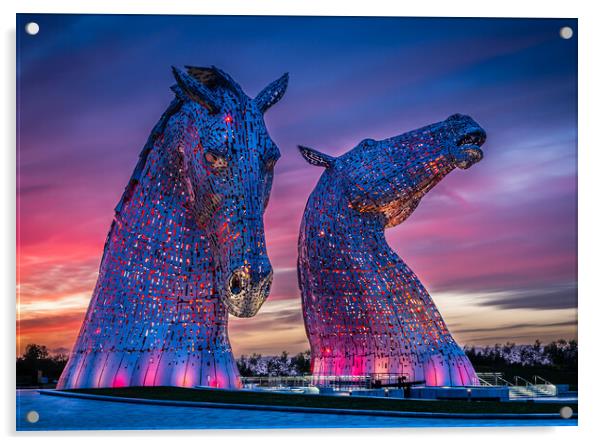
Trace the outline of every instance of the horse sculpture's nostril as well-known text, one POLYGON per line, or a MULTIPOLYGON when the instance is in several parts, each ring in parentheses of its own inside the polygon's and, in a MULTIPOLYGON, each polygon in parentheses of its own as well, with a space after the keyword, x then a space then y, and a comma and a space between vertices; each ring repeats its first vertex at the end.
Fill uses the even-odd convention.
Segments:
POLYGON ((226 289, 232 296, 237 296, 246 291, 251 291, 266 287, 266 285, 271 284, 272 270, 270 269, 262 273, 250 272, 243 267, 232 272, 226 283, 226 289))
POLYGON ((235 295, 237 295, 241 293, 243 285, 242 274, 243 273, 239 271, 235 271, 232 275, 228 283, 230 292, 235 295))

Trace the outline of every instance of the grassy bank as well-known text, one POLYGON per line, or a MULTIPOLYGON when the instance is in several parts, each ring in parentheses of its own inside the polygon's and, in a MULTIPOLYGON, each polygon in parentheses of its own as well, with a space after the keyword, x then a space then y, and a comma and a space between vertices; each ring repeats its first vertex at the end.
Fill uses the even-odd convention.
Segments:
MULTIPOLYGON (((174 387, 128 387, 126 388, 104 388, 67 390, 70 392, 130 398, 198 402, 208 402, 232 404, 242 404, 306 407, 321 408, 396 411, 448 413, 479 413, 496 414, 500 413, 515 414, 542 413, 558 413, 560 408, 568 405, 557 403, 504 402, 486 401, 441 401, 419 400, 389 399, 291 394, 261 392, 233 391, 214 389, 193 389, 174 387)), ((568 404, 576 413, 578 404, 568 404)))

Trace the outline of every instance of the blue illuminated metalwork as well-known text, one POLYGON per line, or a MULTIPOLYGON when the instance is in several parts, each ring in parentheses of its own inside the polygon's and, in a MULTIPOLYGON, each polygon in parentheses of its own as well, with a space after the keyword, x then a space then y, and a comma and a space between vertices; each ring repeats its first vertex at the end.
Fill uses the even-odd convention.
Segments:
POLYGON ((456 167, 465 169, 482 159, 483 154, 480 148, 486 137, 483 129, 470 117, 456 114, 441 122, 381 141, 367 139, 345 154, 335 158, 306 147, 299 147, 304 158, 311 164, 326 168, 307 203, 300 230, 298 269, 305 324, 311 347, 312 369, 314 377, 382 374, 397 376, 408 381, 422 381, 431 386, 478 384, 473 367, 462 350, 453 339, 432 299, 418 278, 386 242, 384 231, 405 221, 417 207, 423 196, 456 167))
POLYGON ((268 135, 262 114, 282 98, 287 86, 288 75, 283 75, 251 100, 229 75, 216 68, 187 67, 186 72, 173 68, 176 83, 172 88, 176 96, 151 133, 132 176, 118 205, 105 246, 97 283, 80 332, 67 365, 58 383, 58 388, 172 385, 189 387, 199 385, 226 388, 240 387, 240 379, 227 334, 227 313, 243 318, 254 316, 268 295, 272 280, 272 269, 267 255, 264 236, 263 215, 271 190, 274 166, 280 155, 278 148, 268 135))

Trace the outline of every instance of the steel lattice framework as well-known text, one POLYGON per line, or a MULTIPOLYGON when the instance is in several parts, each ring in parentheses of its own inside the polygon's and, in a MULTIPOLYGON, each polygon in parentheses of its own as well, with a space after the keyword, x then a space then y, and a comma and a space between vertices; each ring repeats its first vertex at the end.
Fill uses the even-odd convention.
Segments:
POLYGON ((452 337, 432 299, 418 278, 386 242, 384 231, 405 221, 417 207, 422 197, 456 167, 465 169, 482 159, 481 145, 485 142, 485 131, 469 116, 453 115, 444 121, 381 141, 367 139, 337 159, 306 147, 298 147, 308 163, 326 168, 307 203, 300 230, 298 269, 305 324, 311 347, 313 376, 352 376, 376 374, 398 375, 409 381, 423 381, 432 386, 479 384, 472 365, 452 337))
POLYGON ((217 68, 187 67, 186 72, 173 68, 176 83, 172 88, 176 97, 153 129, 116 210, 105 246, 96 286, 80 332, 58 386, 62 388, 170 385, 189 386, 203 385, 224 388, 240 387, 240 379, 227 334, 227 313, 242 317, 253 317, 269 294, 272 278, 272 269, 265 250, 263 215, 271 189, 274 165, 280 155, 277 147, 269 137, 263 119, 263 113, 283 96, 289 80, 286 74, 268 86, 251 100, 229 75, 217 68))

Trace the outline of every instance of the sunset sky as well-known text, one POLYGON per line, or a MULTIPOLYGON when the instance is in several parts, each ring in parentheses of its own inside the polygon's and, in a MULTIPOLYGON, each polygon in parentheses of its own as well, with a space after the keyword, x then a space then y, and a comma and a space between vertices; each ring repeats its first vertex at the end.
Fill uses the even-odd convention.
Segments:
POLYGON ((53 352, 66 352, 72 348, 96 281, 103 246, 114 211, 149 133, 171 100, 171 65, 218 66, 231 74, 251 97, 284 72, 290 72, 289 88, 283 100, 265 114, 266 124, 283 157, 276 166, 272 196, 265 216, 268 251, 275 273, 272 294, 255 318, 230 320, 230 337, 235 354, 297 352, 307 349, 296 276, 296 244, 303 207, 322 170, 303 161, 295 146, 302 143, 332 155, 341 155, 365 138, 382 139, 461 113, 471 115, 489 133, 483 161, 467 171, 454 171, 429 193, 408 221, 386 232, 390 244, 427 286, 456 340, 462 345, 576 338, 577 275, 577 20, 339 18, 144 16, 19 15, 17 22, 18 46, 18 294, 17 353, 33 342, 47 345, 53 352), (24 34, 24 24, 35 19, 41 30, 35 37, 24 34), (566 41, 558 35, 562 26, 572 26, 576 36, 566 41))

